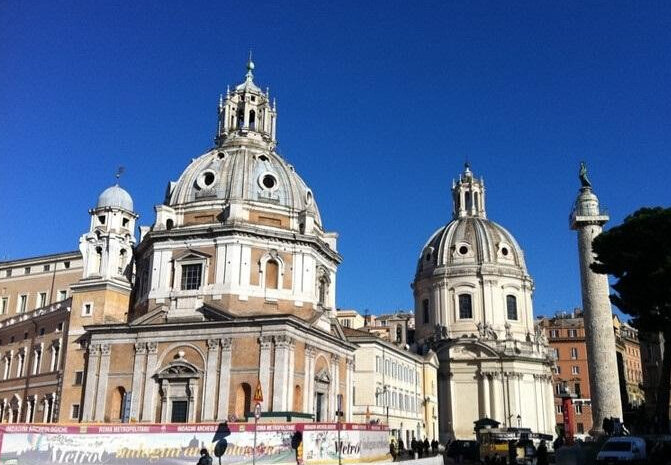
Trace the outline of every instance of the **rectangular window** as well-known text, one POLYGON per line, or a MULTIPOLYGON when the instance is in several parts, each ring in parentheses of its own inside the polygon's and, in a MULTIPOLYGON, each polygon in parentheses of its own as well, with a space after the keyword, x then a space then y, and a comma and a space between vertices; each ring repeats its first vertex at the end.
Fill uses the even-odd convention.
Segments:
POLYGON ((62 331, 64 326, 63 322, 59 322, 57 326, 57 331, 62 331))
POLYGON ((13 269, 9 268, 5 270, 5 277, 9 278, 10 277, 12 276, 12 270, 13 269))
POLYGON ((578 403, 574 404, 575 409, 575 413, 578 414, 582 414, 582 405, 581 403, 578 403))
POLYGON ((579 366, 572 366, 572 374, 574 375, 578 375, 579 373, 579 366))
POLYGON ((3 297, 0 302, 0 314, 5 314, 7 313, 8 301, 8 297, 3 297))
POLYGON ((553 369, 554 374, 558 374, 557 375, 561 374, 561 371, 560 366, 556 365, 558 366, 554 366, 553 369))
POLYGON ((562 414, 562 406, 560 405, 555 405, 555 410, 556 414, 562 414))
POLYGON ((470 319, 473 317, 472 312, 472 298, 470 294, 460 294, 458 298, 459 302, 459 319, 470 319))
POLYGON ((37 303, 37 307, 35 308, 41 308, 47 305, 47 293, 45 292, 41 292, 38 294, 37 303))
POLYGON ((551 338, 555 338, 559 337, 559 331, 555 329, 554 329, 552 330, 551 331, 551 338))
POLYGON ((554 355, 556 360, 559 360, 560 356, 560 353, 559 348, 553 348, 554 355))
POLYGON ((64 261, 63 264, 65 269, 69 269, 70 267, 70 261, 64 261))
POLYGON ((45 334, 45 328, 43 327, 42 326, 39 330, 39 335, 42 336, 45 334))
POLYGON ((574 329, 569 329, 568 332, 568 337, 573 338, 577 337, 577 331, 574 329))
POLYGON ((571 358, 573 359, 577 359, 578 357, 578 349, 576 347, 572 347, 570 351, 571 353, 571 358))
POLYGON ((174 400, 176 401, 172 401, 172 405, 171 422, 174 423, 187 423, 187 408, 188 406, 187 401, 181 401, 174 400))
POLYGON ((576 425, 577 433, 580 434, 584 434, 584 424, 580 422, 579 421, 576 425))
POLYGON ((201 285, 202 264, 190 264, 182 266, 181 285, 181 290, 192 290, 199 289, 201 285))
POLYGON ((93 303, 89 303, 91 302, 87 303, 84 303, 82 307, 82 316, 91 316, 92 314, 93 307, 93 303))
POLYGON ((73 404, 71 410, 71 414, 70 419, 77 420, 79 419, 80 405, 78 404, 73 404))
POLYGON ((562 387, 561 383, 557 383, 556 385, 555 383, 555 394, 557 395, 561 395, 562 391, 562 387))
POLYGON ((59 290, 58 293, 58 301, 63 301, 67 299, 67 290, 59 290))
POLYGON ((20 295, 19 298, 17 305, 17 313, 25 313, 26 309, 27 299, 27 295, 23 294, 25 295, 20 295))
POLYGON ((581 387, 580 383, 574 383, 574 393, 579 397, 581 397, 581 387))
POLYGON ((46 272, 50 271, 50 264, 45 264, 43 267, 43 271, 46 272))
POLYGON ((424 323, 429 323, 429 300, 425 298, 422 302, 423 318, 424 323))
POLYGON ((517 312, 517 306, 516 297, 513 295, 507 295, 506 297, 507 315, 507 319, 512 320, 516 320, 518 319, 517 312))
POLYGON ((24 274, 29 275, 31 271, 31 267, 25 267, 24 270, 24 274))
POLYGON ((83 371, 75 371, 74 376, 74 383, 72 383, 76 386, 81 386, 83 383, 83 371))

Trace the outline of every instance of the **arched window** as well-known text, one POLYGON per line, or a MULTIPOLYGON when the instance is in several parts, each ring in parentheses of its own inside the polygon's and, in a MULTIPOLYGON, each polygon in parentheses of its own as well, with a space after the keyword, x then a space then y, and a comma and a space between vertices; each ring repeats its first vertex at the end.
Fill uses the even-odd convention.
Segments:
POLYGON ((402 342, 402 329, 401 325, 397 325, 396 330, 396 342, 402 342))
POLYGON ((279 265, 277 261, 273 259, 266 261, 265 272, 265 285, 266 289, 278 289, 279 271, 279 265))
POLYGON ((237 124, 238 128, 242 128, 244 125, 244 113, 241 109, 238 113, 237 118, 237 124))
POLYGON ((513 295, 507 295, 506 297, 507 319, 512 320, 517 320, 518 318, 516 297, 513 295))
POLYGON ((96 254, 95 257, 94 272, 99 274, 101 273, 102 261, 102 247, 98 246, 95 250, 96 254))
POLYGON ((470 211, 472 207, 472 199, 471 194, 470 192, 466 192, 465 195, 465 209, 468 211, 470 211))
POLYGON ((125 271, 127 263, 127 250, 125 249, 121 249, 119 256, 119 263, 118 274, 123 275, 125 271))
POLYGON ((459 319, 469 319, 473 318, 472 309, 472 298, 470 294, 461 294, 458 296, 459 308, 459 319))
POLYGON ((166 228, 167 230, 171 230, 174 226, 174 222, 173 219, 168 219, 166 222, 166 228))

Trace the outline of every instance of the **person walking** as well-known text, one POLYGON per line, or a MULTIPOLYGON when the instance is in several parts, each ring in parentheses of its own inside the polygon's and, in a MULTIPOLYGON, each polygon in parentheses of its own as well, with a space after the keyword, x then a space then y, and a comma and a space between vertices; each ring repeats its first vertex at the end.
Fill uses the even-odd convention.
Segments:
POLYGON ((539 465, 548 465, 548 450, 546 445, 545 440, 541 440, 541 441, 536 452, 536 457, 537 459, 536 464, 539 465))
POLYGON ((212 465, 212 458, 206 448, 202 448, 200 451, 200 457, 197 463, 197 465, 212 465))

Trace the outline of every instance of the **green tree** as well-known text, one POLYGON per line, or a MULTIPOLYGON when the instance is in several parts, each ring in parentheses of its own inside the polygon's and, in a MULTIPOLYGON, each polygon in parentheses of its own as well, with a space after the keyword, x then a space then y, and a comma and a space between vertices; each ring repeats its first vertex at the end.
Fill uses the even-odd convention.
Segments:
POLYGON ((657 388, 657 398, 656 413, 659 427, 666 433, 669 423, 669 404, 671 381, 671 208, 642 208, 626 218, 623 223, 597 236, 593 242, 593 246, 596 262, 591 265, 592 271, 613 276, 617 281, 611 286, 615 292, 610 297, 612 303, 625 313, 631 316, 633 325, 641 331, 657 333, 661 332, 664 337, 664 347, 659 384, 657 388))

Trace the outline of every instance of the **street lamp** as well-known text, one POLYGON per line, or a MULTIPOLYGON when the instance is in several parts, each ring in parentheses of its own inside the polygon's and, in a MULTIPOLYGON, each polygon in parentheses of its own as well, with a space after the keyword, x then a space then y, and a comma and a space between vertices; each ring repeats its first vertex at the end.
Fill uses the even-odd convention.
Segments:
POLYGON ((522 427, 521 426, 521 419, 522 419, 521 415, 518 414, 517 417, 518 428, 522 427))
POLYGON ((384 396, 386 411, 386 423, 389 428, 389 386, 384 384, 383 388, 384 396))

